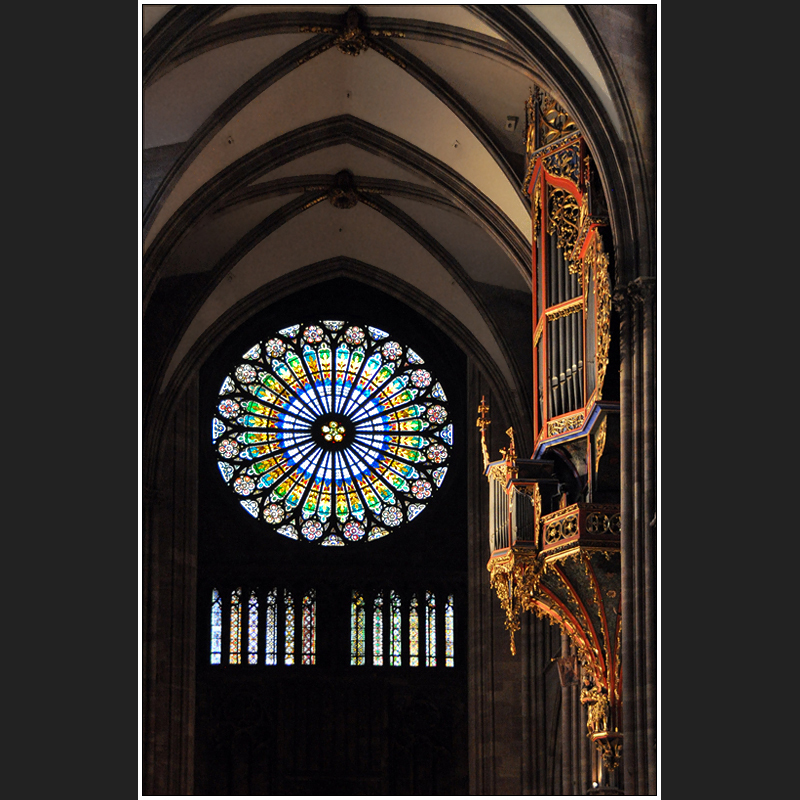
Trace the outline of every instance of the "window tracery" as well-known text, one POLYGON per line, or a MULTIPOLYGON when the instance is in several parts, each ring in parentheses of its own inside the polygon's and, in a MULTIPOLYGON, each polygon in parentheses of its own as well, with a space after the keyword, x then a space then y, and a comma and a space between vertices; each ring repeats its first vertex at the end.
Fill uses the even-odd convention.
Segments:
POLYGON ((289 538, 333 546, 378 539, 421 513, 445 480, 454 439, 446 394, 420 355, 379 328, 326 319, 317 323, 292 325, 249 348, 222 383, 212 424, 212 439, 221 475, 247 511, 289 538))

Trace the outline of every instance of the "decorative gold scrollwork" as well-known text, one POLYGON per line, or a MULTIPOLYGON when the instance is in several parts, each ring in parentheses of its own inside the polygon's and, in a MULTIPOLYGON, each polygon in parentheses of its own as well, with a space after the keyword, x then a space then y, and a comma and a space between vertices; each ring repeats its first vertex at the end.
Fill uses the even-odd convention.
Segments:
POLYGON ((547 436, 552 436, 582 428, 585 418, 584 411, 579 413, 548 422, 547 431, 547 436))
POLYGON ((595 470, 599 472, 599 463, 604 451, 606 441, 607 429, 607 417, 604 416, 598 428, 595 439, 595 470))
POLYGON ((557 150, 543 159, 543 166, 550 175, 569 180, 577 186, 579 182, 580 172, 579 149, 577 144, 572 146, 557 150))
POLYGON ((577 126, 569 115, 549 94, 537 86, 529 102, 537 108, 538 126, 538 143, 539 147, 546 145, 576 130, 577 126))
POLYGON ((561 521, 554 521, 547 524, 545 531, 545 542, 548 544, 552 544, 563 538, 563 531, 561 521))
POLYGON ((570 255, 578 234, 580 209, 574 196, 565 190, 550 186, 549 195, 548 234, 556 233, 557 241, 557 246, 565 251, 565 255, 570 255))
POLYGON ((597 367, 597 377, 596 400, 601 399, 604 380, 609 361, 609 353, 611 338, 610 327, 611 306, 612 302, 609 272, 609 259, 603 250, 602 243, 599 236, 596 232, 589 245, 585 261, 594 274, 594 284, 596 319, 596 340, 595 355, 597 367))

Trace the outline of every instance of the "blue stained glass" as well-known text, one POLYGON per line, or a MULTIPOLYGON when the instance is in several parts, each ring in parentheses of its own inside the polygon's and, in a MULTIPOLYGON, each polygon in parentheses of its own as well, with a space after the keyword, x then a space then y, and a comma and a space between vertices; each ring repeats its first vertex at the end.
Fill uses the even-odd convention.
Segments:
POLYGON ((244 500, 240 501, 242 506, 253 516, 257 518, 259 512, 259 508, 258 504, 254 501, 250 500, 244 500))
POLYGON ((221 395, 230 393, 234 391, 236 387, 229 375, 225 379, 221 387, 219 394, 221 395))
POLYGON ((225 462, 218 462, 218 466, 226 482, 229 482, 234 473, 234 468, 229 464, 225 462))
POLYGON ((293 526, 285 525, 278 528, 277 531, 279 534, 289 537, 287 538, 297 539, 299 538, 296 530, 293 526))
POLYGON ((215 588, 212 593, 211 618, 211 643, 210 664, 221 664, 222 640, 222 602, 218 591, 215 588))
POLYGON ((440 486, 451 452, 440 442, 453 443, 453 426, 439 427, 449 417, 444 392, 417 353, 388 338, 390 334, 379 328, 332 319, 289 326, 259 342, 244 355, 246 360, 264 359, 257 365, 238 361, 224 381, 225 398, 219 400, 212 430, 222 474, 249 513, 271 525, 286 523, 277 532, 293 539, 331 546, 377 539, 421 512, 440 486))

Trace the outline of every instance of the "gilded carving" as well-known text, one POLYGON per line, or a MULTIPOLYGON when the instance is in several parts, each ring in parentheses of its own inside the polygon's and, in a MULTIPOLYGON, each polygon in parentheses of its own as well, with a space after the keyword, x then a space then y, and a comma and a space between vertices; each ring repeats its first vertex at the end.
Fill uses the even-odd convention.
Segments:
POLYGON ((538 146, 544 146, 568 134, 577 130, 577 126, 566 111, 547 93, 537 86, 532 96, 536 107, 538 122, 538 146))
POLYGON ((598 428, 595 438, 595 470, 599 472, 599 464, 604 451, 606 441, 607 429, 607 417, 604 416, 598 428))
POLYGON ((578 298, 558 308, 546 311, 546 316, 548 320, 554 320, 563 317, 565 317, 583 310, 583 298, 578 298))
POLYGON ((586 672, 583 679, 583 685, 580 695, 580 703, 587 707, 587 728, 589 736, 608 731, 608 701, 607 692, 602 688, 597 686, 590 674, 586 672))
POLYGON ((603 250, 602 243, 598 234, 595 234, 590 244, 587 252, 586 261, 594 276, 595 309, 596 317, 596 336, 595 355, 597 371, 596 399, 601 400, 605 375, 609 361, 609 353, 611 338, 610 326, 611 306, 612 300, 609 273, 609 259, 603 250))
MULTIPOLYGON (((356 56, 375 44, 371 40, 378 37, 391 37, 404 38, 406 33, 389 31, 369 30, 364 26, 364 17, 357 7, 351 7, 344 15, 341 27, 313 25, 303 25, 299 27, 300 32, 320 34, 335 34, 335 38, 330 42, 316 49, 299 60, 297 64, 302 64, 332 46, 337 46, 340 51, 347 55, 356 56)), ((383 55, 405 68, 405 64, 382 48, 375 48, 383 55)))
POLYGON ((492 423, 486 416, 489 410, 488 406, 485 402, 485 396, 483 396, 477 410, 480 416, 476 421, 476 426, 481 430, 481 443, 484 467, 484 472, 488 468, 490 459, 485 437, 485 429, 492 423))
POLYGON ((542 567, 534 553, 513 547, 507 553, 490 559, 487 568, 490 573, 490 585, 496 592, 506 615, 505 626, 510 635, 510 647, 512 654, 516 655, 515 633, 520 627, 520 612, 526 610, 526 601, 535 589, 541 573, 542 567))
POLYGON ((543 158, 543 165, 549 174, 556 177, 568 179, 577 186, 579 182, 580 173, 579 148, 577 144, 556 150, 551 154, 543 158))
POLYGON ((567 258, 571 263, 573 248, 577 238, 579 227, 580 208, 574 196, 569 192, 560 188, 549 186, 549 193, 548 233, 555 233, 557 238, 557 246, 564 251, 567 258))
POLYGON ((549 422, 548 421, 547 432, 548 437, 557 435, 579 429, 583 426, 585 418, 584 412, 578 412, 578 413, 549 422))
POLYGON ((541 212, 541 189, 542 181, 537 179, 533 194, 532 209, 533 231, 533 241, 538 244, 539 239, 541 212))

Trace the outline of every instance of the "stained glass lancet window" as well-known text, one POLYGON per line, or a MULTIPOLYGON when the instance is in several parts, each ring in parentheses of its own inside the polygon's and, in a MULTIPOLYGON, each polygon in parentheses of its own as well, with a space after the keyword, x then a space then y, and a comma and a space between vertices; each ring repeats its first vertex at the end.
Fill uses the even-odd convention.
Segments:
POLYGON ((241 600, 242 589, 238 588, 233 591, 231 597, 230 622, 230 637, 229 660, 229 664, 241 664, 241 621, 242 617, 241 600))
POLYGON ((287 665, 293 665, 295 660, 295 613, 294 602, 290 590, 284 590, 285 631, 285 648, 284 663, 287 665))
POLYGON ((376 596, 373 603, 373 623, 372 627, 373 631, 373 665, 380 666, 384 663, 383 651, 384 645, 384 630, 383 607, 383 593, 379 592, 376 596))
POLYGON ((425 621, 426 651, 426 666, 436 666, 436 624, 435 595, 429 591, 426 594, 425 621))
POLYGON ((454 598, 452 594, 449 594, 447 600, 445 607, 445 667, 454 667, 454 598))
POLYGON ((211 643, 210 664, 221 664, 222 640, 222 599, 216 588, 212 593, 211 618, 211 643))
POLYGON ((329 320, 287 327, 255 344, 242 356, 222 383, 212 425, 212 438, 220 472, 247 511, 287 537, 333 546, 377 539, 421 513, 444 481, 454 439, 445 391, 417 353, 378 328, 329 320))
POLYGON ((258 664, 258 599, 254 591, 251 591, 248 603, 248 664, 258 664))
POLYGON ((351 613, 351 665, 362 665, 366 663, 366 610, 364 596, 359 592, 355 590, 352 592, 351 613))
POLYGON ((390 662, 391 666, 402 666, 402 604, 401 599, 398 593, 393 590, 390 593, 390 662))
POLYGON ((302 607, 302 664, 307 665, 311 665, 315 664, 316 652, 316 596, 314 590, 309 590, 303 598, 302 607))
POLYGON ((265 650, 264 663, 268 665, 276 665, 278 657, 278 610, 277 589, 273 588, 267 592, 264 599, 265 613, 265 650))
POLYGON ((409 666, 419 666, 419 603, 416 595, 412 595, 409 607, 409 651, 410 655, 409 662, 409 666))

